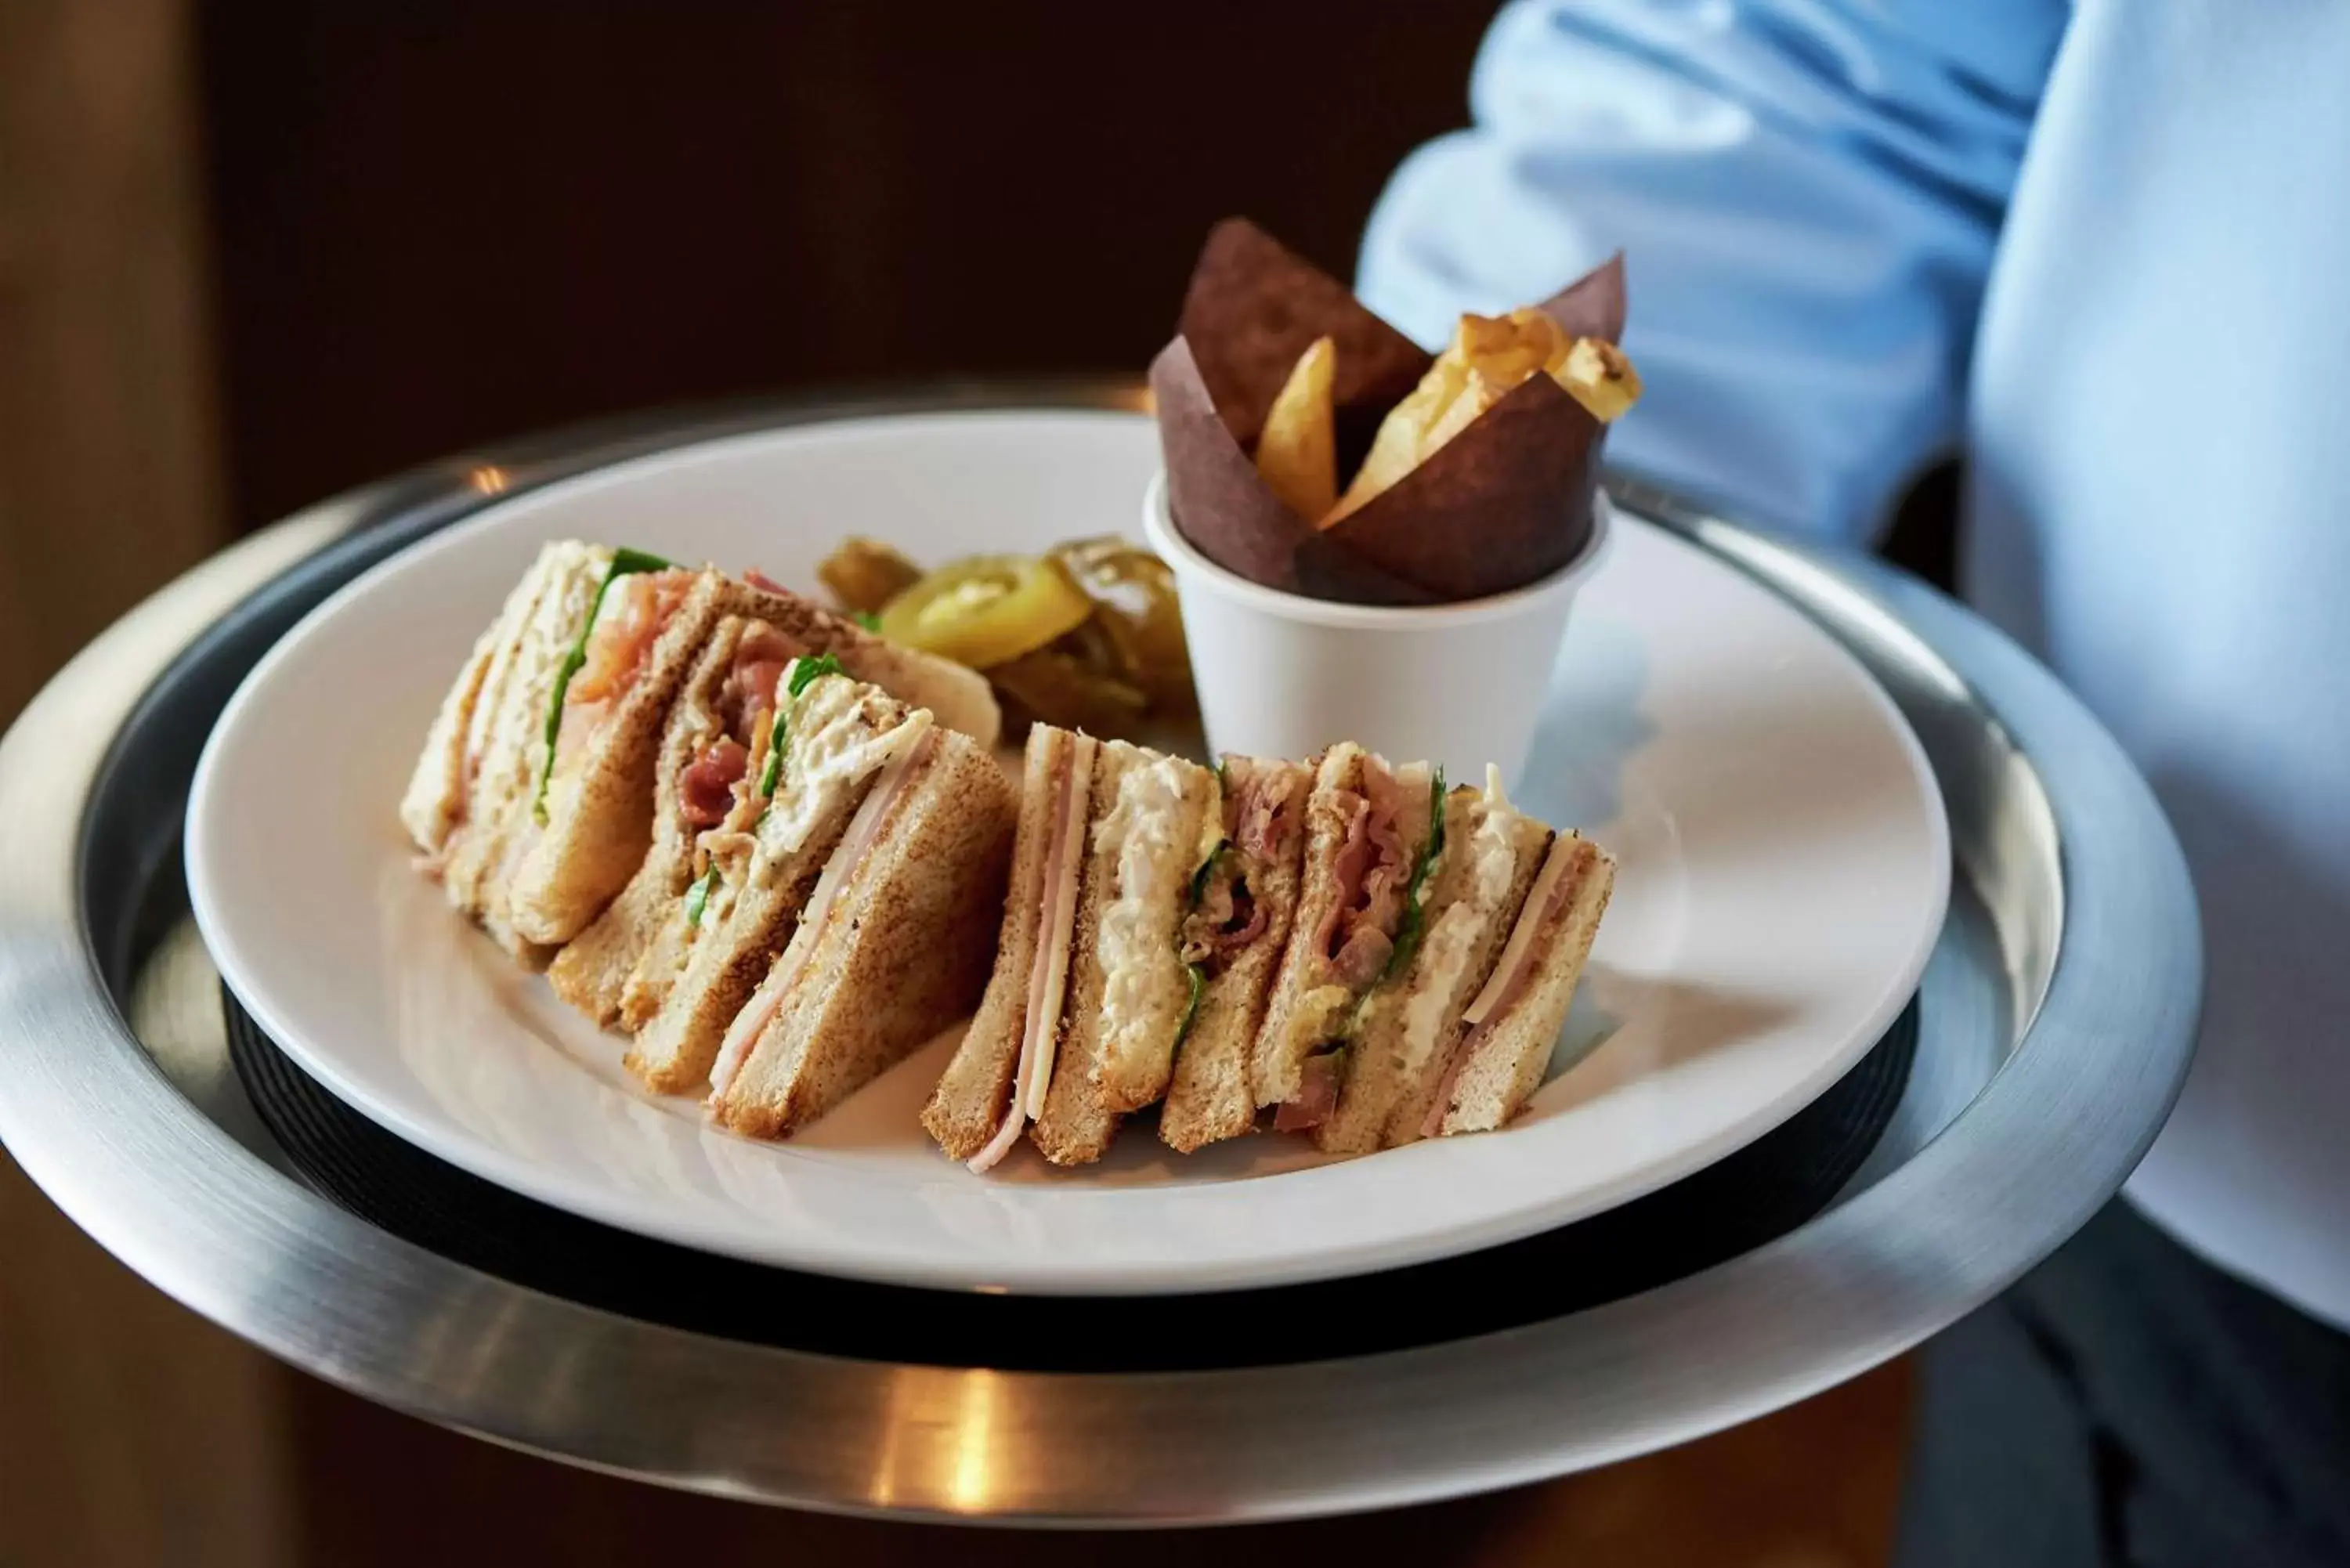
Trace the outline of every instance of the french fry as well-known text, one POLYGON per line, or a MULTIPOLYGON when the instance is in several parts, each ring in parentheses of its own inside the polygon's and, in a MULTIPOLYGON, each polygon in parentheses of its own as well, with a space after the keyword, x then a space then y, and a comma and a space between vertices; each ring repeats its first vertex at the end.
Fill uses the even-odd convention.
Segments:
POLYGON ((1335 339, 1326 335, 1311 344, 1300 357, 1268 412, 1254 457, 1257 470, 1274 493, 1302 518, 1319 518, 1336 504, 1336 486, 1333 392, 1336 356, 1335 339))
POLYGON ((1425 352, 1363 306, 1344 286, 1243 219, 1228 219, 1211 232, 1188 284, 1175 337, 1153 361, 1150 373, 1172 527, 1216 565, 1274 589, 1338 602, 1404 605, 1473 600, 1528 585, 1562 567, 1586 547, 1594 531, 1607 421, 1636 393, 1638 379, 1608 361, 1627 321, 1625 264, 1618 254, 1531 306, 1454 320, 1443 354, 1425 352), (1326 335, 1335 347, 1328 394, 1336 459, 1335 504, 1317 514, 1310 503, 1327 493, 1315 445, 1299 440, 1297 409, 1319 414, 1318 367, 1300 358, 1326 335))

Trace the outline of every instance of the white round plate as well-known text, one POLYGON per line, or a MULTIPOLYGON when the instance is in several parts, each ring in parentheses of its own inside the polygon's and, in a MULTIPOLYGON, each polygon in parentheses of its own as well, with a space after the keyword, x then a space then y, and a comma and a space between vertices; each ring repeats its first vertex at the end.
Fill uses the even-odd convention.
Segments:
POLYGON ((1621 862, 1617 888, 1546 1085, 1511 1129, 1329 1162, 1294 1137, 1258 1136, 1178 1158, 1138 1128, 1098 1168, 1059 1173, 1025 1149, 984 1179, 940 1156, 915 1117, 953 1042, 934 1042, 789 1144, 761 1145, 709 1128, 692 1101, 648 1096, 620 1068, 622 1041, 587 1025, 461 919, 412 867, 394 805, 443 688, 542 541, 571 535, 762 571, 798 586, 845 534, 871 535, 929 562, 1133 528, 1158 450, 1151 423, 1128 413, 1013 412, 888 417, 791 428, 681 448, 517 496, 429 539, 359 578, 302 622, 252 672, 222 716, 198 767, 186 824, 188 883, 201 931, 234 994, 298 1064, 365 1114, 446 1160, 535 1199, 624 1229, 766 1263, 903 1283, 1042 1293, 1145 1293, 1263 1285, 1384 1269, 1486 1246, 1585 1217, 1679 1179, 1765 1133, 1831 1085, 1880 1037, 1912 993, 1946 910, 1948 830, 1926 759, 1890 702, 1846 651, 1786 604, 1697 548, 1630 517, 1577 604, 1520 804, 1604 843, 1621 862))

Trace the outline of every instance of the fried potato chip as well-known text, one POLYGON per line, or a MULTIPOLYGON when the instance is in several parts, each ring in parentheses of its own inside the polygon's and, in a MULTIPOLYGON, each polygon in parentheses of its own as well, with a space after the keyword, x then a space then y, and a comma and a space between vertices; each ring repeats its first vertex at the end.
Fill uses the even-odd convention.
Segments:
MULTIPOLYGON (((1365 462, 1336 504, 1318 515, 1317 527, 1329 528, 1396 483, 1513 387, 1541 368, 1552 345, 1540 327, 1513 317, 1487 317, 1464 313, 1453 338, 1410 394, 1399 402, 1378 427, 1365 462)), ((1531 314, 1544 326, 1550 326, 1538 311, 1531 314)))
MULTIPOLYGON (((1336 602, 1403 605, 1473 600, 1523 587, 1558 570, 1586 546, 1594 529, 1606 422, 1585 400, 1616 413, 1638 389, 1637 377, 1615 373, 1603 348, 1622 340, 1627 313, 1625 267, 1618 254, 1529 308, 1460 320, 1443 364, 1366 309, 1342 284, 1243 219, 1229 219, 1212 229, 1191 276, 1175 335, 1151 364, 1150 381, 1165 471, 1168 514, 1176 531, 1219 566, 1274 589, 1336 602), (1331 395, 1339 502, 1325 513, 1305 512, 1276 492, 1257 462, 1270 413, 1315 339, 1327 336, 1335 347, 1331 395)), ((1268 469, 1277 472, 1302 443, 1284 431, 1274 438, 1268 469)), ((1311 377, 1288 396, 1315 406, 1311 377)))
POLYGON ((1318 515, 1317 527, 1327 529, 1391 487, 1513 390, 1535 374, 1549 374, 1604 423, 1621 414, 1639 394, 1639 382, 1629 363, 1613 346, 1596 338, 1574 338, 1543 308, 1526 306, 1497 318, 1464 313, 1450 345, 1427 371, 1419 386, 1392 410, 1378 430, 1368 456, 1336 504, 1318 515))
POLYGON ((1615 345, 1596 337, 1575 338, 1562 366, 1552 372, 1563 387, 1602 423, 1611 422, 1630 408, 1642 393, 1642 384, 1635 368, 1615 345))
POLYGON ((1299 358, 1267 414, 1255 454, 1255 467, 1274 493, 1302 518, 1318 518, 1330 510, 1337 498, 1333 390, 1336 365, 1335 338, 1326 335, 1315 340, 1299 358))

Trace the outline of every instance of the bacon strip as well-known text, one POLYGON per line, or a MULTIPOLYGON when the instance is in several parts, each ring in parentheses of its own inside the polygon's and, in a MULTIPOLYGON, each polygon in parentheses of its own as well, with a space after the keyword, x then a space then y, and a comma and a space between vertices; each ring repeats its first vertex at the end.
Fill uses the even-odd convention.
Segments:
POLYGON ((792 940, 752 999, 732 1023, 712 1074, 713 1098, 724 1094, 812 954, 818 932, 847 876, 869 852, 890 806, 930 745, 932 717, 928 710, 918 710, 892 734, 893 754, 852 818, 843 838, 826 865, 792 940))
POLYGON ((1395 950, 1392 940, 1377 927, 1367 923, 1357 927, 1330 962, 1335 981, 1358 992, 1369 986, 1383 973, 1395 950))
POLYGON ((1349 812, 1346 836, 1332 866, 1337 884, 1337 895, 1323 916, 1316 931, 1316 950, 1326 956, 1334 956, 1339 942, 1339 924, 1353 909, 1377 853, 1367 828, 1370 807, 1368 801, 1350 791, 1335 791, 1341 808, 1349 812))
POLYGON ((734 788, 749 770, 749 751, 732 736, 723 736, 703 751, 679 776, 681 814, 689 826, 698 830, 714 827, 726 819, 734 803, 734 788))
POLYGON ((1093 768, 1099 742, 1081 733, 1071 740, 1068 756, 1056 774, 1035 951, 1032 962, 1021 1044, 1010 1102, 993 1138, 966 1163, 974 1173, 984 1173, 1009 1153, 1028 1122, 1042 1114, 1053 1070, 1058 1025, 1065 997, 1093 768))
POLYGON ((567 702, 597 703, 617 699, 632 685, 665 624, 691 587, 691 574, 672 571, 632 574, 617 586, 624 599, 619 613, 605 615, 591 634, 584 663, 567 690, 567 702))
POLYGON ((660 634, 691 589, 694 574, 671 570, 629 575, 609 589, 623 596, 619 610, 602 616, 590 634, 584 663, 565 690, 554 762, 559 769, 594 737, 639 677, 660 634))
POLYGON ((1407 790, 1375 761, 1366 761, 1363 795, 1339 791, 1340 803, 1352 802, 1347 836, 1333 864, 1339 895, 1323 915, 1316 932, 1319 950, 1329 960, 1335 977, 1358 989, 1378 977, 1405 910, 1410 875, 1402 828, 1405 814, 1417 809, 1424 814, 1429 804, 1427 788, 1407 790))

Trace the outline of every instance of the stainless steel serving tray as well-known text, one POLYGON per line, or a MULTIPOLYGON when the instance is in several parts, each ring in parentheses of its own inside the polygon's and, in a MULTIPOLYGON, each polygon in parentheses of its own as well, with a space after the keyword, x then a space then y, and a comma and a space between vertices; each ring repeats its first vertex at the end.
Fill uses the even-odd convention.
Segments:
MULTIPOLYGON (((1373 1356, 1249 1370, 1112 1375, 1028 1374, 846 1360, 708 1337, 605 1313, 480 1273, 365 1224, 294 1178, 228 1071, 210 965, 186 920, 159 922, 123 889, 153 880, 156 855, 81 831, 101 777, 176 823, 186 778, 107 767, 111 744, 157 675, 254 589, 343 536, 378 524, 416 528, 480 500, 484 472, 517 489, 648 452, 744 430, 920 408, 1133 405, 1128 385, 1056 383, 750 407, 626 421, 470 455, 324 504, 242 543, 161 591, 91 645, 29 705, 0 746, 0 1142, 97 1241, 184 1304, 303 1369, 417 1416, 570 1461, 710 1493, 835 1510, 1033 1522, 1219 1521, 1344 1511, 1440 1498, 1596 1466, 1696 1437, 1794 1401, 1897 1355, 1979 1304, 2056 1246, 2117 1189, 2164 1118, 2189 1064, 2200 993, 2200 940, 2183 858, 2149 792, 2111 741, 2042 669, 1962 607, 1870 560, 1773 541, 1627 481, 1618 504, 1679 530, 1783 594, 1856 649, 1917 727, 1946 794, 1956 857, 1953 910, 1920 992, 1920 1034, 1907 1096, 1868 1163, 1828 1211, 1763 1248, 1639 1296, 1494 1334, 1373 1356)), ((222 652, 224 690, 260 648, 222 652)), ((189 711, 190 754, 212 714, 189 711)))

